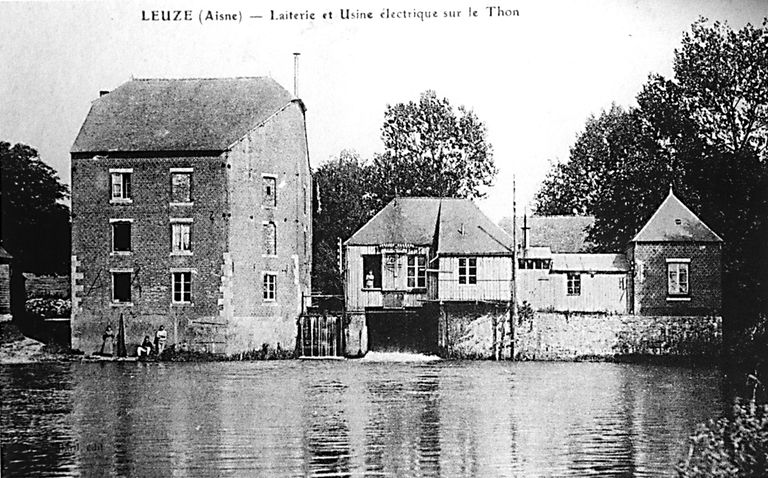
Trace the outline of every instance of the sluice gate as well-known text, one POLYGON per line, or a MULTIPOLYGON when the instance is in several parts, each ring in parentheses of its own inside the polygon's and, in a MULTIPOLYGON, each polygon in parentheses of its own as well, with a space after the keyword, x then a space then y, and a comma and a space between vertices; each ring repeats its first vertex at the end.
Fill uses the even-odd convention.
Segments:
POLYGON ((302 358, 343 357, 344 353, 344 333, 342 317, 332 316, 325 316, 305 315, 300 318, 299 330, 300 336, 300 355, 302 358))

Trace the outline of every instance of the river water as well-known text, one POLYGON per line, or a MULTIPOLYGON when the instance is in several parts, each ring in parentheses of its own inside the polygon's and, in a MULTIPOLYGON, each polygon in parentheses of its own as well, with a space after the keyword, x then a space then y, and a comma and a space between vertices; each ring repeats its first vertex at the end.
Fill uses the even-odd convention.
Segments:
POLYGON ((351 361, 334 362, 302 361, 195 363, 76 363, 0 366, 2 405, 2 477, 15 476, 405 476, 654 476, 674 474, 674 466, 687 450, 686 440, 698 423, 721 414, 723 409, 722 378, 717 369, 599 363, 417 362, 384 363, 351 361))

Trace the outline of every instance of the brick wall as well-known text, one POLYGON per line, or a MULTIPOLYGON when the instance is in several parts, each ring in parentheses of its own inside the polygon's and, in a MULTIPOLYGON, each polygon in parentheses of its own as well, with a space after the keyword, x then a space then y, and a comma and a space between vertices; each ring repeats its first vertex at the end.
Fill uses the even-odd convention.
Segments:
POLYGON ((230 351, 259 349, 265 344, 292 350, 296 345, 297 322, 302 306, 302 295, 310 295, 311 251, 312 238, 311 223, 311 182, 304 129, 304 116, 298 104, 292 103, 239 142, 227 156, 228 195, 230 204, 228 244, 234 272, 230 283, 232 300, 231 315, 223 317, 232 324, 228 339, 230 351), (264 222, 275 224, 277 249, 275 256, 265 254, 263 235, 264 222), (277 296, 274 301, 265 300, 263 294, 263 274, 268 271, 277 275, 276 290, 277 296), (263 200, 263 179, 265 175, 276 178, 276 204, 273 208, 263 200))
POLYGON ((519 317, 514 326, 514 355, 516 360, 573 360, 581 358, 609 358, 624 355, 698 356, 715 357, 719 355, 722 338, 722 321, 720 317, 706 316, 656 316, 547 313, 535 312, 531 317, 519 317))
POLYGON ((634 299, 634 313, 646 315, 693 315, 720 314, 722 298, 722 286, 721 245, 717 243, 638 243, 630 247, 629 258, 634 269, 632 292, 634 299), (674 258, 690 259, 689 268, 689 300, 671 300, 667 293, 667 259, 674 258))
POLYGON ((107 158, 72 158, 73 262, 73 285, 77 292, 73 302, 72 331, 73 347, 90 354, 101 346, 101 334, 109 323, 116 331, 118 318, 122 314, 125 320, 127 344, 138 344, 146 334, 152 336, 161 324, 169 331, 169 343, 185 340, 188 322, 194 318, 218 316, 221 268, 225 244, 226 225, 225 163, 221 157, 163 157, 137 158, 116 156, 107 158), (170 189, 170 168, 192 167, 192 205, 171 206, 170 189), (128 204, 110 204, 110 168, 132 168, 132 202, 128 204), (171 256, 171 218, 192 218, 191 256, 171 256), (192 304, 180 306, 171 304, 171 268, 192 268, 192 304), (111 299, 111 269, 132 269, 132 306, 113 306, 111 299), (131 254, 111 255, 111 232, 110 219, 132 219, 131 234, 131 254))

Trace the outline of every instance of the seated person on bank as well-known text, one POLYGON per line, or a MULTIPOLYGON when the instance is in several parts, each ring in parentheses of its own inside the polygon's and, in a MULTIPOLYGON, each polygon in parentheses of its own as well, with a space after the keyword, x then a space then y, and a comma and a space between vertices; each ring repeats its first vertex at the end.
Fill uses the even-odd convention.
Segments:
POLYGON ((153 345, 151 341, 149 336, 145 336, 142 344, 137 349, 137 356, 140 357, 143 355, 148 356, 150 355, 153 349, 153 345))

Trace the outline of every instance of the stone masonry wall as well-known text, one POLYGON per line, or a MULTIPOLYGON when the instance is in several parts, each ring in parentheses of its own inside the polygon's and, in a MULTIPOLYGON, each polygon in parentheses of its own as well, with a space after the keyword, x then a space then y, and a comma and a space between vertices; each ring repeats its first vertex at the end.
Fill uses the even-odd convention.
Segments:
POLYGON ((480 304, 458 304, 446 303, 441 306, 438 324, 438 343, 441 356, 455 358, 467 358, 490 359, 495 357, 506 358, 505 353, 509 349, 508 339, 509 335, 508 331, 509 309, 506 305, 480 304))
POLYGON ((519 360, 574 360, 584 358, 611 358, 624 355, 651 355, 701 357, 714 357, 719 355, 722 338, 722 318, 714 316, 653 316, 549 313, 535 312, 531 317, 522 317, 516 320, 514 331, 514 359, 519 360))
POLYGON ((41 297, 69 298, 71 291, 71 280, 69 276, 64 275, 60 276, 38 275, 30 273, 24 273, 26 297, 27 299, 41 297))

